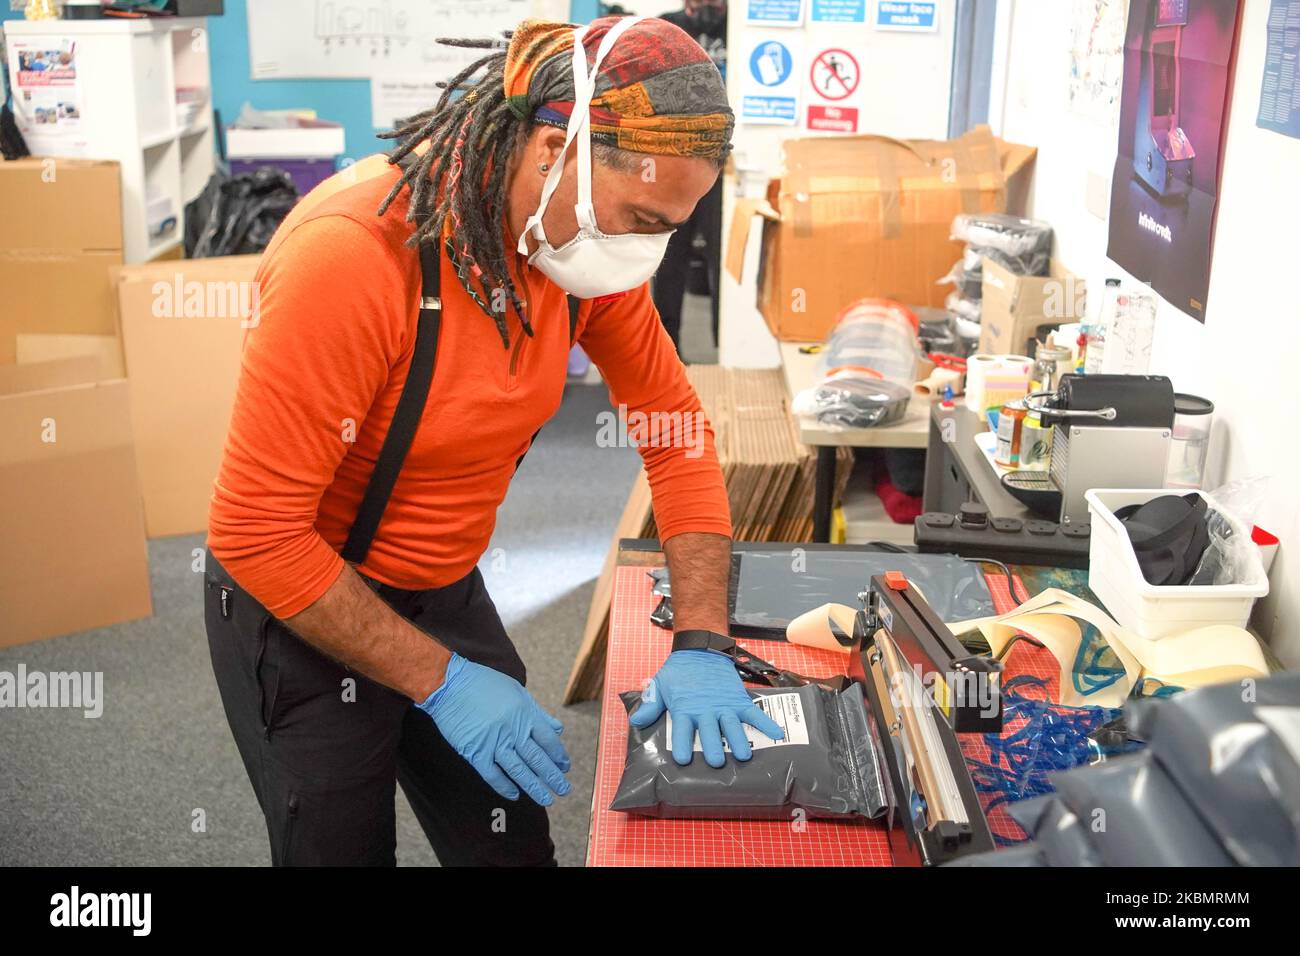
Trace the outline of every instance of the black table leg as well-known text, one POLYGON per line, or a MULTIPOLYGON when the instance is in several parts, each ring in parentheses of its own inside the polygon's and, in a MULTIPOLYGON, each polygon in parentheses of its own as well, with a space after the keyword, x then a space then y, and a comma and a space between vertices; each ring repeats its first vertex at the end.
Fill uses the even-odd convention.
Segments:
POLYGON ((837 449, 833 446, 820 446, 817 450, 817 458, 815 480, 813 518, 813 543, 830 543, 831 524, 836 467, 837 449))

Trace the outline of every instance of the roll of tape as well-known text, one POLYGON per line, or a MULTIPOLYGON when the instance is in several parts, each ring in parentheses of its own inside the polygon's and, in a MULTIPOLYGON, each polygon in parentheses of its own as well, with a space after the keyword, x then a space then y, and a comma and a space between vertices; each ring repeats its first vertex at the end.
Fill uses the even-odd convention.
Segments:
POLYGON ((1007 401, 1023 397, 1028 391, 1034 361, 1026 356, 1012 355, 977 354, 970 357, 967 364, 966 407, 980 415, 992 408, 999 408, 1007 401))

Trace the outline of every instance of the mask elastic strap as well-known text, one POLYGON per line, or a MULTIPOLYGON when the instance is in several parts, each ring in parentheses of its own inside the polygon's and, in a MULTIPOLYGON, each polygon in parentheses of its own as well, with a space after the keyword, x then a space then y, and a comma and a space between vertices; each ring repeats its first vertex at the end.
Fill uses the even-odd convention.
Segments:
POLYGON ((547 242, 542 223, 542 217, 559 182, 562 172, 569 145, 573 142, 579 130, 579 124, 574 121, 584 92, 579 86, 578 74, 576 72, 580 59, 583 70, 582 76, 585 85, 585 50, 583 46, 583 39, 587 31, 587 26, 581 26, 574 30, 574 70, 575 100, 574 109, 569 122, 564 146, 548 174, 543 186, 537 210, 527 220, 517 245, 517 252, 526 256, 528 252, 526 239, 532 232, 540 242, 547 242))
MULTIPOLYGON (((581 132, 586 132, 585 143, 586 165, 583 165, 584 141, 579 139, 579 206, 583 203, 584 185, 583 169, 586 170, 585 189, 586 205, 591 206, 589 113, 595 87, 595 79, 600 65, 615 40, 626 29, 644 18, 630 16, 622 19, 607 32, 598 48, 589 81, 587 70, 586 53, 583 43, 588 28, 584 26, 575 29, 572 66, 575 95, 574 106, 570 116, 564 146, 557 161, 548 173, 536 212, 527 220, 517 246, 517 252, 527 255, 527 236, 532 232, 541 243, 546 241, 542 218, 557 187, 562 174, 568 149, 581 132)), ((581 225, 582 212, 580 208, 578 214, 581 225)))
POLYGON ((629 16, 622 19, 608 30, 597 50, 589 81, 583 76, 588 90, 581 125, 581 134, 577 142, 577 163, 578 193, 575 211, 579 226, 591 232, 598 232, 594 211, 592 188, 593 173, 592 156, 590 103, 594 95, 599 66, 621 34, 645 17, 629 16))

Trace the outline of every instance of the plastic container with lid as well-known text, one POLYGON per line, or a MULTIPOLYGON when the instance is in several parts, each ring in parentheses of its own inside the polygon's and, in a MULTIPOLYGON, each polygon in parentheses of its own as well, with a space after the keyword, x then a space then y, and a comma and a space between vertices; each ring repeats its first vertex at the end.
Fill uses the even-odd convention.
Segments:
POLYGON ((1168 488, 1201 489, 1204 478, 1212 427, 1214 404, 1209 400, 1189 394, 1175 393, 1175 418, 1169 448, 1165 483, 1168 488))

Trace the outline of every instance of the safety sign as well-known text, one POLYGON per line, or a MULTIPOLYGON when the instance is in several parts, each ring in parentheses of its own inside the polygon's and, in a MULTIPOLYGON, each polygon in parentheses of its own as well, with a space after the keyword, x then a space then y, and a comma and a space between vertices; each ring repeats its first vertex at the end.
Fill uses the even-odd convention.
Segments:
POLYGON ((860 69, 857 61, 849 51, 837 48, 824 49, 813 58, 810 76, 813 91, 822 98, 833 101, 845 100, 853 94, 858 86, 860 78, 860 69))
POLYGON ((807 128, 813 131, 843 133, 856 133, 858 129, 859 110, 855 107, 810 104, 808 108, 807 128))
POLYGON ((798 34, 782 34, 779 39, 770 34, 755 34, 745 38, 741 110, 741 122, 792 125, 797 123, 799 91, 803 69, 798 34))
POLYGON ((866 12, 867 0, 812 0, 810 19, 814 22, 863 23, 866 19, 866 12))
POLYGON ((745 21, 747 25, 758 26, 798 27, 803 24, 805 12, 805 0, 746 0, 746 12, 745 21))
POLYGON ((895 2, 895 0, 877 0, 875 26, 876 30, 908 32, 936 32, 938 28, 937 2, 895 2))

